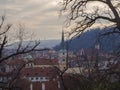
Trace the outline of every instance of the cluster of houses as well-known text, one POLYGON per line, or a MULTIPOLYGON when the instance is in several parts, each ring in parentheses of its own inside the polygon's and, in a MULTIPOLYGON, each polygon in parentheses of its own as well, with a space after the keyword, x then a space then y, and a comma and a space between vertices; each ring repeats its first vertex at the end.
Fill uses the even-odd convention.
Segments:
POLYGON ((101 69, 107 69, 108 66, 113 63, 117 63, 118 61, 119 60, 115 61, 113 60, 117 57, 111 54, 101 53, 99 51, 98 45, 94 50, 88 49, 82 49, 78 51, 80 52, 75 53, 71 52, 67 52, 64 45, 64 33, 62 33, 62 37, 61 48, 59 51, 56 51, 52 49, 48 51, 44 51, 28 53, 26 54, 13 57, 8 60, 4 61, 1 63, 0 64, 0 90, 7 90, 10 88, 14 88, 14 90, 62 90, 63 86, 61 82, 61 80, 60 76, 62 71, 66 70, 67 71, 63 74, 67 75, 73 73, 83 73, 87 74, 87 69, 95 66, 97 60, 99 62, 98 65, 101 69))

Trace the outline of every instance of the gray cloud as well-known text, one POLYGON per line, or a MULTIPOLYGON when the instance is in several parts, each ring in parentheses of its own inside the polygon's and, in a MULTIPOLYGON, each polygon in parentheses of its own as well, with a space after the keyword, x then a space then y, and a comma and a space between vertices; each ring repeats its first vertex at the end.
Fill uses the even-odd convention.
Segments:
POLYGON ((7 17, 7 21, 8 23, 12 23, 15 24, 20 22, 25 23, 26 27, 26 30, 29 31, 34 32, 36 34, 36 38, 38 38, 45 39, 43 38, 50 39, 55 39, 60 38, 61 35, 60 35, 62 24, 62 20, 59 19, 58 15, 59 5, 58 7, 55 3, 59 1, 60 0, 43 0, 45 1, 41 0, 1 0, 0 3, 0 13, 5 13, 7 17))

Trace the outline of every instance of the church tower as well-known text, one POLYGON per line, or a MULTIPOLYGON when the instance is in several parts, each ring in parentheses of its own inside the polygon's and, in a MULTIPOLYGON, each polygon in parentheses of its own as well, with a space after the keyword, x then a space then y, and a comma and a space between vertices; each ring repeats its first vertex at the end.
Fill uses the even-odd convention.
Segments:
POLYGON ((59 51, 59 59, 58 57, 59 61, 59 66, 60 70, 64 70, 66 67, 66 60, 67 54, 65 42, 64 37, 64 31, 62 31, 62 32, 61 45, 60 43, 61 47, 59 51))
POLYGON ((64 50, 65 48, 65 44, 64 35, 64 31, 62 31, 62 35, 61 42, 61 49, 64 50))

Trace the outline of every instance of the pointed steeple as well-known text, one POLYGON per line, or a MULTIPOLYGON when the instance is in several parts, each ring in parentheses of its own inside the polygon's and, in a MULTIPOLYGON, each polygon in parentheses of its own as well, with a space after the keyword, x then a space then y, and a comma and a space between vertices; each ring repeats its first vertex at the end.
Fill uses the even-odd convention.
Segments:
POLYGON ((67 54, 66 47, 64 37, 64 31, 62 30, 61 45, 60 43, 61 47, 59 53, 59 59, 58 57, 59 62, 59 66, 61 71, 65 70, 66 68, 67 63, 66 65, 67 54))
POLYGON ((82 48, 80 52, 81 57, 82 56, 85 55, 84 49, 82 48))
POLYGON ((64 36, 64 31, 62 29, 62 34, 61 45, 61 49, 64 50, 65 49, 65 45, 64 36))

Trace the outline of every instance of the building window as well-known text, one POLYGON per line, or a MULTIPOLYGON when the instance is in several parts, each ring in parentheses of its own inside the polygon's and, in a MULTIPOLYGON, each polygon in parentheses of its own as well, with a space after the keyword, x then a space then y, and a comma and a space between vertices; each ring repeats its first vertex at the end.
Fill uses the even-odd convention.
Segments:
POLYGON ((36 77, 36 80, 38 80, 38 77, 36 77))
POLYGON ((65 59, 62 60, 65 61, 65 59))
POLYGON ((43 77, 39 78, 42 79, 43 79, 43 77))
POLYGON ((29 73, 27 73, 27 76, 29 76, 29 73))
POLYGON ((33 78, 30 79, 33 80, 33 78))
POLYGON ((44 78, 47 80, 50 78, 46 77, 44 78))

